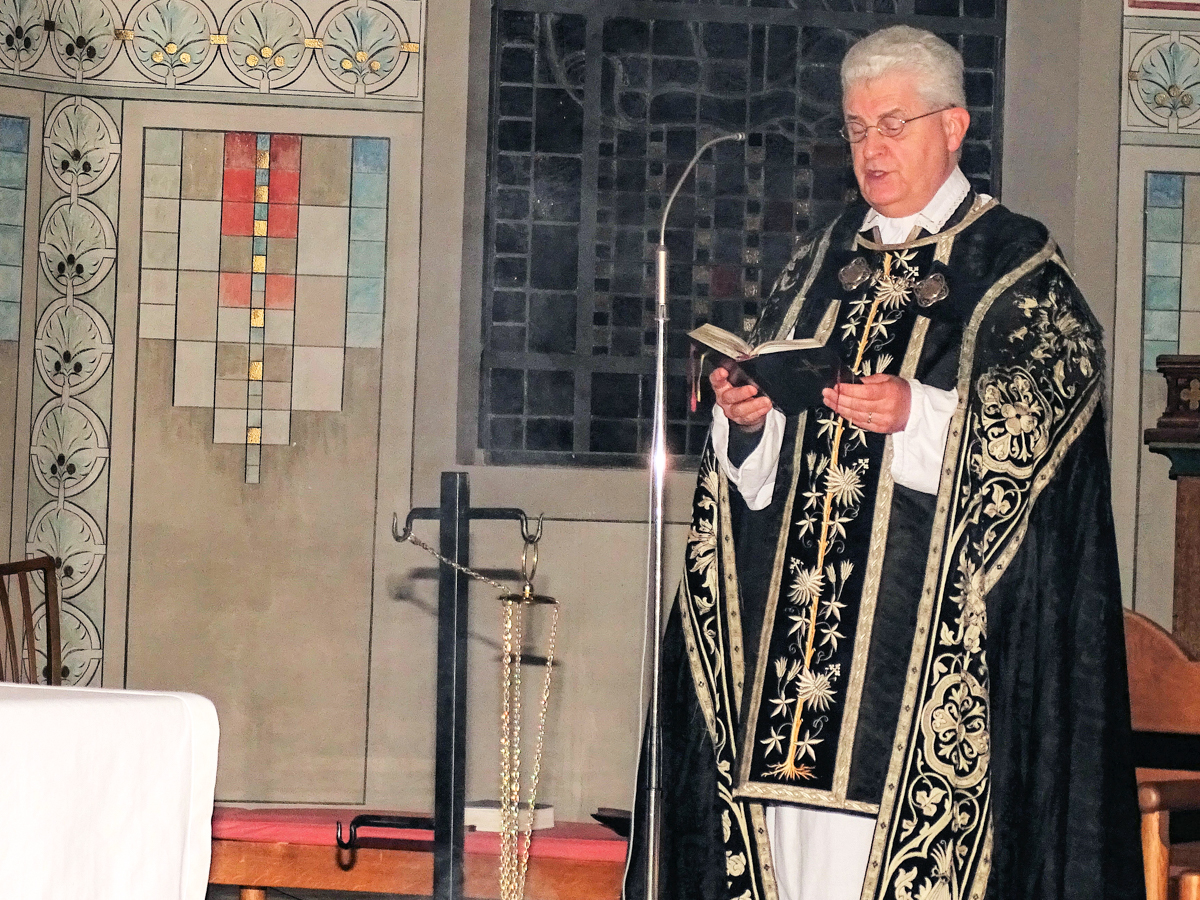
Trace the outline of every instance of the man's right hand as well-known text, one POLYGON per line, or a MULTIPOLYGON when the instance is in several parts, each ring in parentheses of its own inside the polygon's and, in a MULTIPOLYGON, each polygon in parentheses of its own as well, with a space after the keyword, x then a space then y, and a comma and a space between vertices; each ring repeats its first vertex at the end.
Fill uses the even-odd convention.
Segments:
POLYGON ((730 384, 727 370, 719 366, 714 368, 709 377, 710 383, 714 391, 716 402, 729 420, 747 431, 754 432, 762 428, 772 405, 770 399, 764 395, 760 395, 756 386, 748 385, 737 387, 730 384))

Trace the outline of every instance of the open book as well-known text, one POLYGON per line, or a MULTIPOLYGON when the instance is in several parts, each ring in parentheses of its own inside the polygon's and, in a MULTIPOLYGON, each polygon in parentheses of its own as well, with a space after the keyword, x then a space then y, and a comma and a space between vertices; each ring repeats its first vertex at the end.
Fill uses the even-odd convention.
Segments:
POLYGON ((813 338, 768 341, 753 347, 737 335, 711 324, 704 324, 689 333, 689 337, 697 344, 703 353, 715 357, 715 364, 725 368, 733 385, 755 384, 762 395, 768 396, 776 407, 789 416, 823 405, 822 390, 842 382, 858 382, 856 378, 842 360, 836 349, 813 338))

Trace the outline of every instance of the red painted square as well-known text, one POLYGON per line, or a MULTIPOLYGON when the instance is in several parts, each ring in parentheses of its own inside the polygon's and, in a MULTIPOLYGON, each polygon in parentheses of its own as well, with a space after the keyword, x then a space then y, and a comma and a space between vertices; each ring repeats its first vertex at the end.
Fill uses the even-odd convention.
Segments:
POLYGON ((300 136, 291 134, 276 134, 271 136, 270 155, 270 166, 272 170, 272 181, 276 170, 286 170, 298 173, 300 166, 300 136))
POLYGON ((278 274, 267 274, 266 279, 265 306, 269 309, 294 309, 295 299, 295 276, 278 274))
POLYGON ((298 206, 290 204, 279 204, 271 203, 268 208, 268 237, 293 238, 297 237, 298 225, 298 206))
POLYGON ((234 273, 224 272, 220 274, 219 305, 225 307, 251 307, 251 273, 234 273))
POLYGON ((299 182, 299 172, 283 170, 277 170, 272 167, 269 178, 269 196, 272 203, 278 202, 294 204, 298 202, 299 182))
POLYGON ((253 236, 254 214, 254 204, 250 202, 231 201, 227 200, 222 205, 222 221, 221 234, 229 236, 253 236))
POLYGON ((237 132, 230 132, 225 135, 225 144, 224 167, 228 169, 253 169, 256 165, 257 135, 253 133, 237 132))
POLYGON ((229 169, 224 170, 223 187, 223 198, 227 201, 233 200, 253 203, 255 192, 255 169, 229 169))

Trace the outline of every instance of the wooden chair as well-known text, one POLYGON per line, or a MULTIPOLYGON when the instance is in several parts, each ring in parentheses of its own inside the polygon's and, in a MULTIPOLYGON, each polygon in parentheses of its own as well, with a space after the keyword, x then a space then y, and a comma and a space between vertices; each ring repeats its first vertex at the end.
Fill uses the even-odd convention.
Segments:
POLYGON ((34 684, 60 685, 64 674, 61 657, 60 616, 55 561, 49 557, 36 558, 0 564, 0 611, 4 625, 4 641, 0 648, 0 681, 34 684), (46 612, 46 666, 38 674, 33 619, 34 608, 31 591, 31 575, 39 570, 42 574, 46 612), (9 587, 15 581, 20 599, 19 620, 15 619, 11 608, 9 587))
POLYGON ((1125 610, 1125 630, 1135 758, 1138 773, 1141 828, 1148 900, 1200 900, 1200 842, 1193 823, 1184 821, 1200 809, 1200 662, 1190 657, 1170 634, 1146 617, 1125 610), (1191 835, 1170 819, 1177 813, 1178 825, 1188 825, 1191 835))

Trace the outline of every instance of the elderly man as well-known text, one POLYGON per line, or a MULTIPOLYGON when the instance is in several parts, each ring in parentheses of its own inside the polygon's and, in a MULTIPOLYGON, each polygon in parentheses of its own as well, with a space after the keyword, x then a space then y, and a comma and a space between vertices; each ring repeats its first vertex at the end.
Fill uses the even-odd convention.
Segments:
MULTIPOLYGON (((863 201, 805 242, 776 282, 751 341, 796 337, 832 343, 859 379, 825 392, 823 406, 789 419, 752 386, 733 387, 720 369, 710 379, 717 398, 711 444, 701 464, 683 582, 668 628, 664 655, 662 897, 766 900, 1135 898, 1143 894, 1118 581, 1100 400, 1103 386, 1101 332, 1045 228, 974 192, 956 164, 968 123, 959 53, 931 34, 899 25, 871 35, 851 48, 842 67, 845 128, 863 201)), ((642 822, 635 824, 626 896, 642 894, 645 872, 642 822)))

